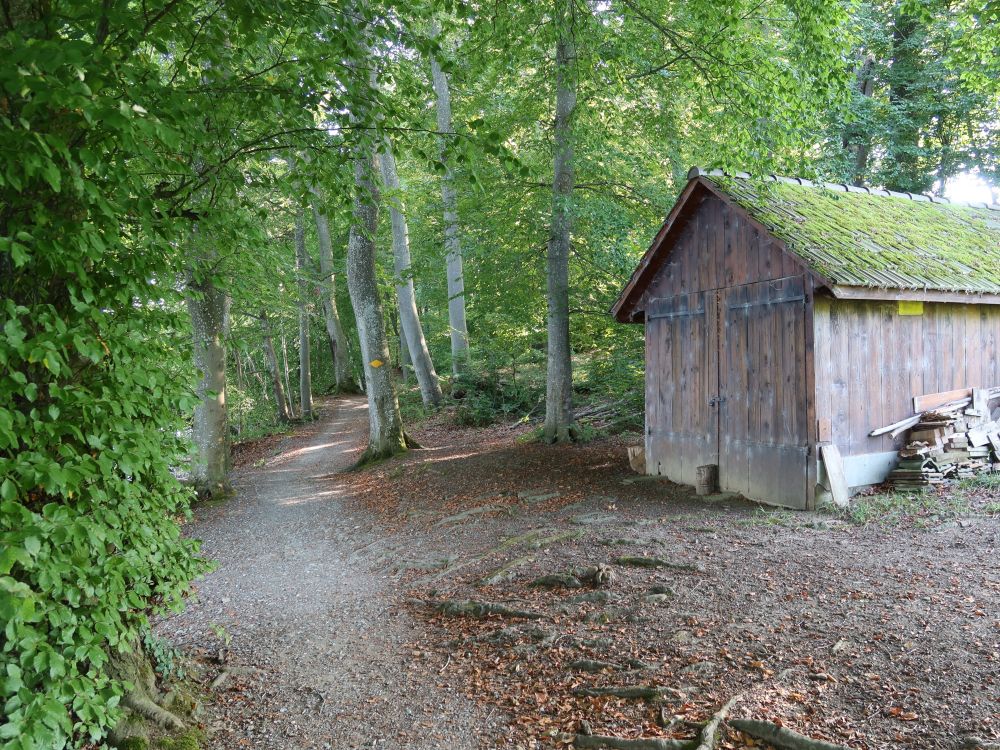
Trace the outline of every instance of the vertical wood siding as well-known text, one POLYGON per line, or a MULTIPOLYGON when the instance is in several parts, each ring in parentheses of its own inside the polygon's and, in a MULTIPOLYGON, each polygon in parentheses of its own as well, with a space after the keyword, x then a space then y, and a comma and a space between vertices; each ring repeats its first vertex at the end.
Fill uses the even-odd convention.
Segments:
POLYGON ((968 387, 1000 386, 1000 306, 925 303, 923 315, 900 316, 896 302, 845 300, 817 297, 814 302, 816 417, 819 422, 830 420, 833 441, 845 456, 899 450, 903 437, 893 440, 887 435, 875 438, 868 437, 869 431, 912 415, 913 396, 968 387))
POLYGON ((808 489, 812 394, 808 392, 812 351, 811 319, 808 314, 805 268, 736 210, 715 197, 707 197, 695 211, 639 304, 646 316, 646 454, 648 471, 693 484, 697 465, 719 463, 721 487, 767 502, 803 508, 810 501, 808 489))
POLYGON ((681 233, 656 277, 649 285, 638 307, 643 309, 651 299, 668 297, 698 291, 720 289, 803 274, 805 269, 798 259, 786 253, 768 236, 749 223, 739 212, 713 195, 703 201, 681 233))

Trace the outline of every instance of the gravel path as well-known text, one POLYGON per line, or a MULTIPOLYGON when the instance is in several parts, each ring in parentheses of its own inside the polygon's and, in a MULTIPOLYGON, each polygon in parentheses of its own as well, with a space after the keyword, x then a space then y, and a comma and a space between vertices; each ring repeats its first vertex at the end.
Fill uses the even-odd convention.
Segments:
POLYGON ((229 672, 206 716, 212 748, 455 748, 476 748, 487 723, 472 702, 437 680, 436 670, 410 669, 417 655, 408 644, 419 638, 390 578, 375 566, 384 559, 385 541, 370 519, 351 509, 341 472, 357 459, 367 436, 367 403, 354 397, 327 403, 324 416, 305 437, 290 438, 275 458, 236 474, 237 496, 226 503, 200 508, 186 532, 203 540, 203 554, 218 562, 218 568, 198 585, 199 597, 183 613, 160 624, 160 634, 197 652, 213 655, 231 638, 222 666, 209 666, 209 678, 221 670, 229 672))

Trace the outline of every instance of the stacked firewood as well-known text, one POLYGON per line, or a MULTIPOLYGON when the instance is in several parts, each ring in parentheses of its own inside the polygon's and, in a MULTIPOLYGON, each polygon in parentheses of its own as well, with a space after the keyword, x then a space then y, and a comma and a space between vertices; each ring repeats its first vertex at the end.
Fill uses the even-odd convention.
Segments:
POLYGON ((898 489, 915 489, 944 483, 953 480, 973 477, 980 474, 1000 471, 1000 420, 994 419, 985 399, 973 407, 973 397, 942 405, 897 424, 900 432, 907 432, 905 446, 899 451, 900 463, 891 473, 888 480, 898 489))

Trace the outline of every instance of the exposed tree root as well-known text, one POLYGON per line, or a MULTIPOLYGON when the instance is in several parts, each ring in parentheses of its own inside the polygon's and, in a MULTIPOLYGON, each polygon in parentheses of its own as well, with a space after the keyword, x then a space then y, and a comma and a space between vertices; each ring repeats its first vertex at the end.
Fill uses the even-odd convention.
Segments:
POLYGON ((163 708, 146 696, 137 691, 131 691, 122 700, 122 705, 144 718, 169 731, 183 731, 186 727, 181 719, 169 711, 163 708))
POLYGON ((629 739, 610 736, 577 734, 574 740, 574 745, 578 748, 608 748, 612 750, 689 750, 692 742, 685 740, 654 738, 629 739))
POLYGON ((481 619, 491 616, 497 616, 510 618, 539 619, 545 616, 540 613, 509 608, 503 605, 487 602, 448 600, 437 605, 436 611, 442 614, 450 616, 466 616, 481 619))
MULTIPOLYGON (((739 696, 735 696, 720 708, 702 727, 697 737, 686 740, 655 738, 646 738, 634 739, 578 733, 574 739, 574 745, 579 748, 609 748, 613 750, 714 750, 718 741, 718 729, 739 696)), ((606 695, 615 693, 602 693, 606 695)))
POLYGON ((735 729, 757 739, 762 740, 784 750, 850 750, 845 746, 807 737, 767 721, 744 719, 734 719, 729 721, 729 725, 735 729))
POLYGON ((714 750, 718 739, 718 731, 721 724, 726 718, 730 709, 740 696, 734 696, 721 707, 709 720, 702 728, 699 734, 698 740, 698 744, 694 746, 694 750, 714 750))
POLYGON ((591 697, 611 696, 621 698, 651 700, 661 697, 666 693, 670 692, 670 688, 663 686, 614 686, 590 688, 585 687, 573 689, 573 693, 580 696, 591 697))
POLYGON ((567 669, 595 673, 607 670, 623 670, 622 665, 615 663, 597 660, 582 659, 571 662, 567 665, 567 669))
POLYGON ((665 568, 690 572, 706 572, 701 565, 682 563, 678 563, 655 557, 631 556, 622 556, 615 559, 614 563, 622 566, 652 568, 665 568))
POLYGON ((538 588, 582 588, 582 584, 579 578, 569 573, 555 573, 557 574, 544 575, 535 579, 529 583, 529 587, 538 588))
POLYGON ((602 587, 610 585, 614 581, 615 575, 613 570, 607 564, 599 564, 596 566, 580 569, 573 571, 573 575, 585 584, 595 587, 602 587))
POLYGON ((515 558, 490 574, 481 579, 480 583, 484 585, 493 585, 501 583, 514 577, 514 571, 518 568, 534 560, 536 556, 535 554, 529 554, 515 558))

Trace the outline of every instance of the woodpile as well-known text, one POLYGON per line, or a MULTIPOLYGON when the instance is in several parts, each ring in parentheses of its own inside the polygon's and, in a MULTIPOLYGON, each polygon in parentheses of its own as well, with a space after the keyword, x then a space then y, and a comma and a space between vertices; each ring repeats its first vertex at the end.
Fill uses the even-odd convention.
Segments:
POLYGON ((889 481, 896 489, 920 489, 987 473, 1000 472, 1000 408, 991 406, 991 401, 1000 398, 1000 387, 936 394, 914 399, 914 405, 935 404, 932 408, 889 426, 873 431, 873 435, 889 433, 893 438, 906 433, 905 446, 899 451, 900 463, 889 475, 889 481), (941 404, 942 397, 966 394, 941 404))

